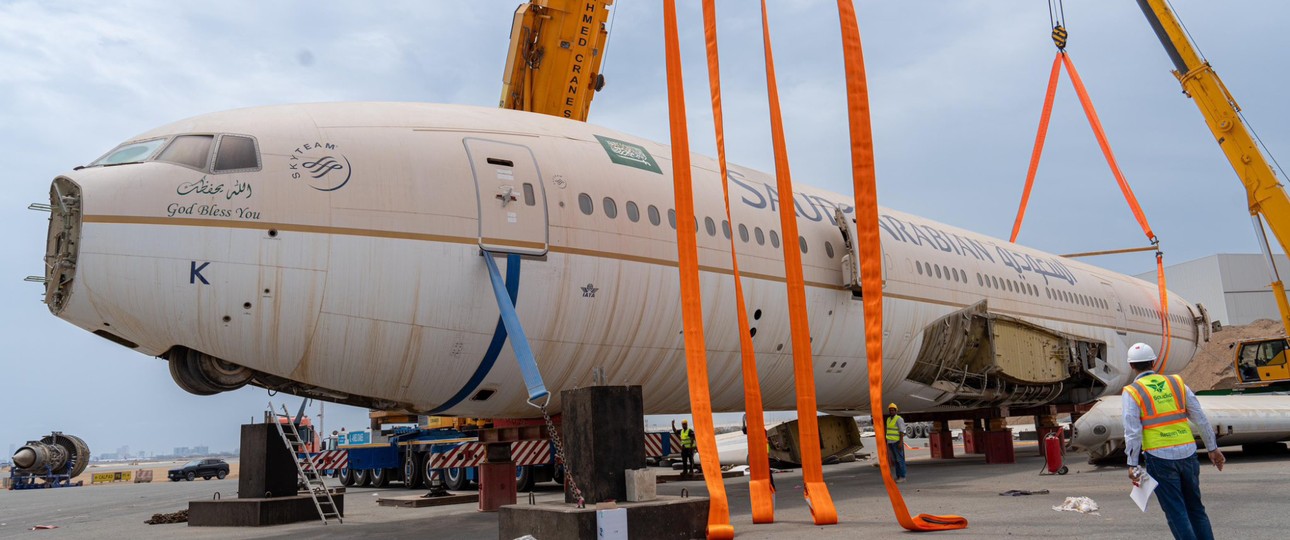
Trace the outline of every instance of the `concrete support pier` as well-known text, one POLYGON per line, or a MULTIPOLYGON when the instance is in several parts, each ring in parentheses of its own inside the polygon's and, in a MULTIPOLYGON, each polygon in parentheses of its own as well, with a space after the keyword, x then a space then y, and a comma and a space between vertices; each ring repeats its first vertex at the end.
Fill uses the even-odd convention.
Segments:
MULTIPOLYGON (((629 538, 678 539, 705 537, 710 500, 703 497, 663 497, 652 501, 630 502, 626 481, 627 472, 645 468, 644 426, 641 386, 594 386, 561 392, 562 424, 560 430, 564 443, 564 458, 567 464, 565 502, 533 505, 523 503, 501 507, 499 513, 499 538, 508 540, 528 534, 538 538, 596 539, 600 520, 620 519, 625 515, 629 538), (586 508, 578 508, 569 481, 576 481, 586 502, 586 508)), ((637 489, 630 498, 643 498, 641 490, 637 489)))
MULTIPOLYGON (((266 526, 321 519, 311 496, 297 494, 298 474, 293 457, 272 423, 241 425, 240 467, 237 499, 199 500, 189 502, 189 526, 266 526)), ((332 493, 337 512, 344 515, 343 489, 332 493)))
MULTIPOLYGON (((625 501, 627 497, 625 470, 645 468, 643 401, 641 386, 592 386, 561 392, 563 414, 561 433, 564 441, 567 464, 588 505, 604 501, 625 501)), ((566 481, 566 502, 575 504, 576 500, 566 481)))

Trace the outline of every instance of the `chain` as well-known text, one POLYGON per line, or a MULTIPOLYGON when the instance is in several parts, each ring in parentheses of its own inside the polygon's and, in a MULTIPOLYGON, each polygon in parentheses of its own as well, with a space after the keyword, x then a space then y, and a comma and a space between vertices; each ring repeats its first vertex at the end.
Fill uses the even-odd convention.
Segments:
POLYGON ((551 440, 555 446, 556 455, 564 468, 564 472, 570 488, 577 502, 578 508, 585 508, 585 499, 574 478, 573 473, 565 456, 562 441, 545 404, 539 407, 543 415, 551 440))

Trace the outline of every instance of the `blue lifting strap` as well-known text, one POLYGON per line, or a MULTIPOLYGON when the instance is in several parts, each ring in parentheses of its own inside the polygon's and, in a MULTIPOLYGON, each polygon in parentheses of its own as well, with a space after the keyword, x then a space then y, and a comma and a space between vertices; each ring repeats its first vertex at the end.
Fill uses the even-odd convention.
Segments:
POLYGON ((483 250, 482 255, 487 266, 491 283, 499 308, 502 320, 518 363, 529 394, 529 402, 534 403, 543 398, 549 398, 549 393, 546 388, 514 306, 511 300, 497 266, 490 252, 483 250))

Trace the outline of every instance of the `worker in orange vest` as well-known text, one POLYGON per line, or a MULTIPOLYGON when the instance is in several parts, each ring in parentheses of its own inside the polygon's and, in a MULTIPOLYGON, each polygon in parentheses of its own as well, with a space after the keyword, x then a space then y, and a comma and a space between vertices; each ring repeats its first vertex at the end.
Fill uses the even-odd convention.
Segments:
POLYGON ((1214 538, 1209 519, 1201 500, 1197 451, 1194 435, 1187 421, 1194 423, 1206 447, 1210 460, 1220 472, 1225 464, 1225 458, 1216 445, 1215 435, 1197 398, 1178 375, 1164 376, 1153 372, 1153 363, 1158 358, 1150 346, 1138 342, 1128 350, 1129 365, 1136 373, 1134 382, 1124 388, 1122 397, 1126 450, 1130 479, 1136 487, 1148 476, 1159 482, 1154 492, 1175 538, 1209 540, 1214 538), (1146 468, 1139 466, 1139 456, 1146 468))

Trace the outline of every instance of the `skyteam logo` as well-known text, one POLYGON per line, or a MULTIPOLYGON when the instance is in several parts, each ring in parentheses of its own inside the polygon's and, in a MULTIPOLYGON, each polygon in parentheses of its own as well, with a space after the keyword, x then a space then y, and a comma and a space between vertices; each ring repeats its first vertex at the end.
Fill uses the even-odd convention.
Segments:
POLYGON ((611 160, 615 163, 661 174, 658 164, 645 148, 636 144, 624 141, 596 135, 596 139, 602 144, 611 160))
POLYGON ((326 192, 335 191, 345 186, 351 180, 353 170, 347 157, 338 151, 337 145, 330 143, 312 142, 300 145, 290 153, 288 168, 293 180, 303 180, 313 189, 326 192))

